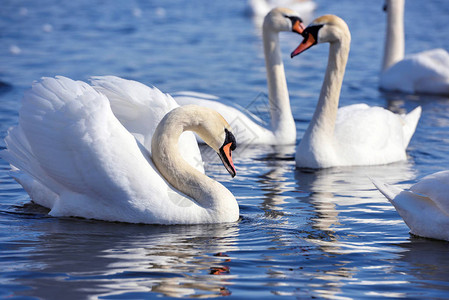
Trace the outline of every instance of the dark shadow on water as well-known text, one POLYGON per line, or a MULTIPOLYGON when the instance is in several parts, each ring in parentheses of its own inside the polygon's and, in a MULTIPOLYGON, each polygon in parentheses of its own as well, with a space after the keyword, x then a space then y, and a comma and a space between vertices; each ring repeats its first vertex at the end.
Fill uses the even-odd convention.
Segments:
POLYGON ((426 94, 406 94, 398 92, 380 91, 381 97, 385 99, 386 103, 387 103, 386 108, 396 113, 403 114, 410 112, 413 109, 418 106, 433 106, 433 103, 442 102, 449 102, 449 96, 436 95, 426 94))
POLYGON ((12 90, 13 88, 14 87, 10 84, 6 82, 0 81, 0 94, 3 94, 8 92, 12 90))
POLYGON ((380 89, 379 91, 382 97, 387 99, 389 101, 400 100, 409 102, 420 101, 434 101, 449 100, 449 96, 447 95, 439 95, 422 93, 414 94, 405 93, 392 91, 387 91, 380 89))
MULTIPOLYGON (((403 251, 399 256, 399 260, 408 264, 406 272, 407 272, 419 279, 427 281, 434 284, 446 280, 449 273, 449 242, 445 241, 423 238, 411 235, 408 243, 403 243, 398 245, 403 251)), ((445 286, 447 290, 449 290, 449 286, 445 286)))

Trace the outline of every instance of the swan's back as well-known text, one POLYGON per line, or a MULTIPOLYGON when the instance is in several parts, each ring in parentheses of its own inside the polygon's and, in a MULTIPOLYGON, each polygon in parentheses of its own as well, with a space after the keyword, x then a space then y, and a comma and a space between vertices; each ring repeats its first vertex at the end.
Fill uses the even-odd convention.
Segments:
POLYGON ((385 164, 406 159, 405 150, 414 132, 421 114, 421 108, 419 107, 406 115, 398 115, 380 107, 370 107, 365 104, 357 104, 339 108, 335 128, 336 151, 338 152, 342 165, 362 165, 385 164))
POLYGON ((406 160, 406 148, 416 128, 421 112, 421 106, 406 115, 398 115, 380 107, 371 107, 365 104, 354 104, 338 109, 333 136, 315 134, 308 129, 297 148, 296 153, 296 166, 307 168, 325 168, 339 166, 374 165, 386 164, 398 161, 406 160))
POLYGON ((433 201, 441 210, 445 212, 449 219, 449 171, 442 171, 427 176, 422 179, 417 183, 410 188, 410 190, 421 195, 425 195, 433 200, 433 201))
POLYGON ((446 50, 438 48, 406 56, 405 58, 383 72, 380 79, 380 88, 388 90, 399 91, 409 93, 423 93, 440 94, 449 95, 449 54, 446 50))

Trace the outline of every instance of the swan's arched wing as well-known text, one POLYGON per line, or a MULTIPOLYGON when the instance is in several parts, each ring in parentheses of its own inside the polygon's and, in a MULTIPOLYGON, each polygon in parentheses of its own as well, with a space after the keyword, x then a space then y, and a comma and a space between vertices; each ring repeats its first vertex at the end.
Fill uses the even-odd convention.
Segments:
MULTIPOLYGON (((153 167, 149 158, 145 157, 135 138, 124 128, 111 111, 107 98, 85 83, 62 77, 55 78, 45 78, 40 82, 33 84, 33 88, 25 94, 19 114, 19 123, 28 141, 35 160, 46 175, 38 179, 44 181, 49 178, 60 186, 55 192, 60 195, 60 203, 55 203, 53 210, 59 210, 58 215, 76 215, 86 217, 99 217, 99 209, 93 209, 89 206, 103 207, 103 213, 108 213, 106 209, 114 210, 109 212, 116 220, 120 220, 122 206, 130 207, 129 201, 138 201, 134 205, 140 205, 151 200, 145 198, 152 193, 162 195, 167 193, 167 185, 153 167), (78 212, 66 212, 69 210, 78 210, 78 212)), ((103 215, 102 219, 109 219, 103 215)))
POLYGON ((166 113, 178 106, 171 96, 163 93, 155 87, 151 88, 141 83, 132 80, 128 80, 113 76, 100 76, 91 78, 91 83, 95 90, 105 95, 108 99, 110 103, 112 111, 129 132, 136 136, 137 139, 151 151, 151 138, 157 126, 166 113))
POLYGON ((415 55, 409 55, 414 58, 419 64, 423 68, 423 72, 429 72, 422 75, 433 75, 433 77, 437 77, 438 75, 444 78, 449 79, 449 53, 445 50, 441 48, 436 48, 419 53, 415 55))
MULTIPOLYGON (((95 90, 105 95, 109 101, 113 112, 117 118, 129 132, 133 134, 139 142, 143 144, 151 154, 151 140, 155 130, 161 119, 171 110, 179 106, 173 98, 169 94, 165 94, 155 87, 149 87, 136 81, 128 80, 113 76, 100 76, 91 78, 91 82, 95 90)), ((181 136, 179 143, 180 145, 179 149, 184 159, 201 172, 204 173, 203 163, 199 149, 193 133, 189 132, 185 132, 181 136)))

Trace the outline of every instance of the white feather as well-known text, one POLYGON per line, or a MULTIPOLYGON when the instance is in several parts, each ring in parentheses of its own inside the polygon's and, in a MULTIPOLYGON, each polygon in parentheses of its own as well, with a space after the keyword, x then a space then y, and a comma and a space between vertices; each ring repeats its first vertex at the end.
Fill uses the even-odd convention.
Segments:
POLYGON ((373 180, 375 186, 394 206, 409 228, 412 233, 419 236, 445 240, 449 240, 449 171, 442 171, 425 177, 415 184, 408 190, 404 190, 373 180))
MULTIPOLYGON (((144 122, 156 125, 171 108, 177 106, 171 97, 163 94, 155 88, 151 89, 137 83, 113 77, 95 78, 96 87, 101 93, 84 82, 76 81, 63 77, 56 78, 45 78, 33 84, 32 89, 25 94, 19 114, 19 125, 11 130, 6 139, 7 149, 1 152, 1 156, 20 170, 15 169, 15 177, 24 187, 35 202, 51 209, 50 214, 54 216, 74 216, 112 221, 119 221, 137 223, 182 223, 221 222, 207 217, 208 211, 198 206, 195 201, 176 190, 159 174, 152 161, 149 151, 140 141, 148 144, 148 140, 154 132, 154 127, 144 126, 144 122), (125 111, 117 112, 124 124, 119 121, 111 109, 112 102, 115 108, 126 107, 125 111), (129 126, 134 134, 139 133, 140 140, 128 131, 124 125, 129 126), (111 102, 105 95, 113 96, 111 102)), ((191 143, 179 148, 184 153, 200 153, 194 137, 190 136, 191 143)))

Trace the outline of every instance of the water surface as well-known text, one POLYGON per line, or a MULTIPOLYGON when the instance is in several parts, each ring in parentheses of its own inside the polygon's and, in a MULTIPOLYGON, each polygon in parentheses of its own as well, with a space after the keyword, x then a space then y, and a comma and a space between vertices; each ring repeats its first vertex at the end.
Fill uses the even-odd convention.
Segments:
MULTIPOLYGON (((310 172, 295 170, 294 159, 295 147, 239 147, 234 157, 238 175, 232 180, 217 158, 203 149, 208 174, 221 182, 234 193, 241 207, 241 221, 231 224, 184 226, 155 226, 112 223, 72 218, 49 218, 47 209, 31 204, 27 193, 9 176, 7 163, 0 159, 0 298, 80 299, 87 298, 111 299, 165 297, 216 297, 301 298, 358 299, 401 298, 446 299, 449 291, 449 243, 411 236, 407 227, 391 205, 370 183, 369 176, 406 188, 423 176, 449 167, 449 98, 381 94, 377 88, 385 28, 382 1, 319 0, 315 16, 330 13, 339 15, 347 21, 352 33, 352 47, 341 95, 341 105, 363 102, 404 113, 421 104, 423 115, 408 149, 409 161, 384 166, 340 168, 310 172)), ((247 15, 244 1, 80 1, 5 1, 0 12, 0 138, 5 137, 8 128, 16 124, 20 98, 33 81, 43 76, 63 75, 83 81, 94 75, 116 75, 156 86, 165 92, 189 90, 216 95, 227 101, 233 101, 266 118, 266 84, 259 23, 247 15)), ((289 88, 299 141, 307 126, 315 107, 327 59, 327 46, 320 45, 291 60, 288 55, 301 40, 298 35, 284 33, 281 39, 289 88)), ((444 0, 412 1, 406 3, 406 53, 412 53, 438 47, 449 50, 447 23, 449 4, 444 0)))

